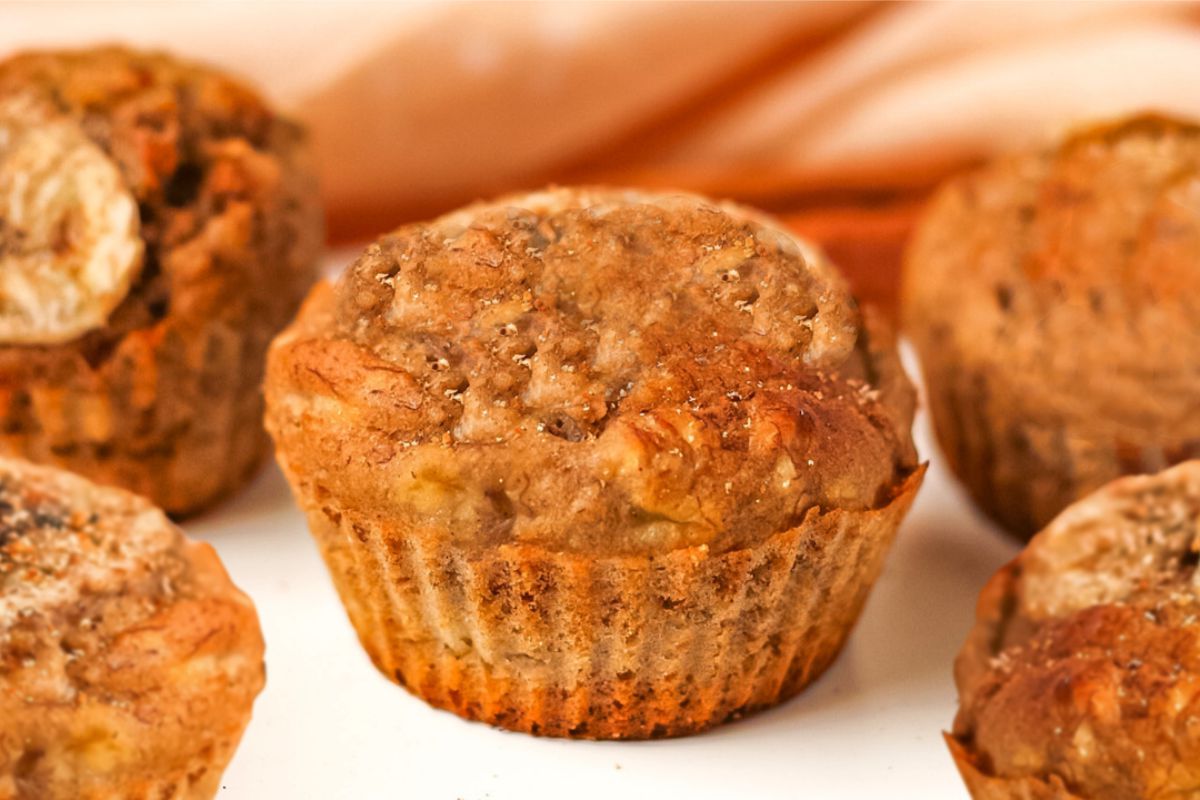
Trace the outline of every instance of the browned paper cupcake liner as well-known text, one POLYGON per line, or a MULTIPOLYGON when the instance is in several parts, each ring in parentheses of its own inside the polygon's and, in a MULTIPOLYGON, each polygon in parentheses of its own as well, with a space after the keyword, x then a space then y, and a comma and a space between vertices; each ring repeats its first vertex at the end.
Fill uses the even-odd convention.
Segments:
POLYGON ((899 525, 921 482, 923 469, 908 477, 885 507, 863 512, 811 510, 798 527, 776 534, 755 547, 716 554, 694 547, 655 557, 593 557, 509 543, 471 556, 450 545, 428 545, 419 534, 338 505, 336 498, 299 497, 363 647, 382 672, 428 702, 468 718, 534 734, 602 739, 667 737, 695 732, 789 698, 821 674, 835 659, 860 612, 899 525))

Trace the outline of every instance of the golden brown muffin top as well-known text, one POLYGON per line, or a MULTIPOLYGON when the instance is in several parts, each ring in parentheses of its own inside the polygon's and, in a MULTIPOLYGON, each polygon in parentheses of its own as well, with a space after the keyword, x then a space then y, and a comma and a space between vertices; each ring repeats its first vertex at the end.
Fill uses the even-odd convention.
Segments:
MULTIPOLYGON (((185 327, 192 319, 211 318, 238 306, 246 278, 236 256, 254 236, 265 236, 260 214, 284 212, 263 207, 278 200, 280 186, 302 181, 312 190, 298 127, 276 116, 252 90, 217 71, 162 55, 114 47, 72 51, 32 52, 0 62, 0 111, 20 109, 19 129, 60 128, 63 141, 72 129, 114 165, 137 210, 133 233, 144 247, 140 267, 124 298, 101 326, 67 341, 0 347, 0 370, 76 371, 81 363, 97 366, 128 332, 149 329, 169 316, 185 327), (223 283, 224 297, 209 284, 223 283)), ((21 250, 28 238, 18 225, 0 229, 0 254, 21 250)), ((83 234, 79 218, 63 217, 67 231, 59 246, 67 249, 83 234)), ((296 231, 298 237, 320 236, 319 221, 309 214, 314 232, 296 231)), ((296 190, 281 193, 291 203, 303 192, 296 190)))
POLYGON ((1004 159, 949 183, 934 199, 909 248, 904 279, 904 324, 922 349, 946 348, 976 365, 994 365, 1050 414, 1059 409, 1092 417, 1095 425, 1126 424, 1165 430, 1194 412, 1195 381, 1193 365, 1200 344, 1200 176, 1200 126, 1159 116, 1142 116, 1078 132, 1048 151, 1004 159))
POLYGON ((887 334, 862 317, 839 277, 818 254, 745 211, 695 198, 598 189, 560 189, 478 205, 435 221, 401 228, 368 248, 333 288, 316 292, 295 327, 277 340, 267 392, 276 439, 288 437, 287 424, 299 422, 298 439, 280 445, 294 468, 312 468, 365 502, 431 531, 444 528, 466 542, 514 541, 602 553, 659 552, 696 544, 723 551, 791 527, 812 509, 876 507, 917 464, 910 435, 912 396, 887 334))
POLYGON ((1186 797, 1200 784, 1200 600, 1196 592, 1200 559, 1200 462, 1191 461, 1154 476, 1124 478, 1068 508, 989 584, 980 599, 978 621, 955 666, 961 705, 953 733, 973 767, 998 785, 1061 786, 1088 800, 1186 797))

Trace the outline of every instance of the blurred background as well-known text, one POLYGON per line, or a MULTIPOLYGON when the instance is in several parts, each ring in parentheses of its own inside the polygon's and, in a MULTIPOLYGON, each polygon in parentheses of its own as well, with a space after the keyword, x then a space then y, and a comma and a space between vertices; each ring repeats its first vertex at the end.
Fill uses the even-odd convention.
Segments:
POLYGON ((168 49, 239 73, 310 127, 334 243, 352 242, 494 193, 555 182, 609 182, 689 189, 761 205, 827 248, 864 298, 890 305, 902 244, 925 197, 946 176, 998 153, 1034 145, 1089 120, 1150 109, 1200 117, 1200 5, 1162 2, 922 3, 587 3, 211 2, 0 2, 0 56, 26 48, 117 42, 168 49))

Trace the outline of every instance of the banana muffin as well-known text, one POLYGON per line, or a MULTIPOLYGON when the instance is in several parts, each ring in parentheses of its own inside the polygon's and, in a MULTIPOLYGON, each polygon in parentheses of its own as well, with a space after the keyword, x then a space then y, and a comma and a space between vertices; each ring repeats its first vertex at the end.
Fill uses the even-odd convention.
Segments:
POLYGON ((322 235, 319 210, 300 130, 275 114, 251 90, 217 73, 164 56, 112 49, 23 54, 0 63, 0 451, 68 468, 98 481, 141 492, 175 515, 198 511, 244 483, 266 454, 260 385, 267 344, 291 317, 314 279, 322 235))
POLYGON ((1156 475, 1125 477, 1069 507, 985 587, 979 602, 977 622, 955 666, 961 705, 952 736, 946 737, 962 774, 975 800, 1160 800, 1195 797, 1200 781, 1200 598, 1196 595, 1200 555, 1200 461, 1190 461, 1156 475))
POLYGON ((1200 374, 1195 369, 1200 353, 1200 128, 1186 122, 1147 116, 1079 132, 1049 151, 1002 160, 947 185, 931 205, 908 251, 904 285, 904 326, 919 351, 935 427, 946 458, 978 504, 1013 533, 1027 539, 1069 503, 1122 474, 1152 472, 1200 453, 1200 374))
POLYGON ((398 230, 370 246, 336 283, 315 288, 296 322, 271 346, 266 385, 268 430, 361 641, 380 671, 436 706, 507 728, 547 735, 599 738, 672 736, 696 731, 795 694, 831 664, 855 620, 922 477, 910 433, 914 399, 888 332, 855 305, 835 271, 820 256, 753 213, 697 198, 599 189, 562 189, 505 198, 398 230))
POLYGON ((0 458, 0 799, 68 800, 211 798, 249 720, 252 702, 264 684, 263 645, 254 606, 232 584, 211 546, 187 540, 151 503, 122 490, 98 486, 68 472, 0 458))

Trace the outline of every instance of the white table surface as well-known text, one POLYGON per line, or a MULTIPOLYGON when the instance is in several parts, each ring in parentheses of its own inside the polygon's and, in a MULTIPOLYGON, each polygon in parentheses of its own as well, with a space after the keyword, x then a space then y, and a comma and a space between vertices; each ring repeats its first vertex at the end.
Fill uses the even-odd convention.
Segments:
POLYGON ((977 593, 990 574, 1018 549, 974 512, 941 465, 923 416, 917 423, 918 447, 933 465, 857 628, 835 666, 803 694, 782 706, 691 738, 635 743, 561 741, 504 732, 430 708, 377 673, 360 647, 280 472, 272 465, 240 497, 184 527, 217 547, 234 579, 257 603, 267 643, 267 684, 237 755, 225 775, 220 797, 229 800, 376 798, 491 800, 684 798, 765 798, 931 800, 967 797, 940 737, 955 713, 952 661, 969 627, 977 593))

